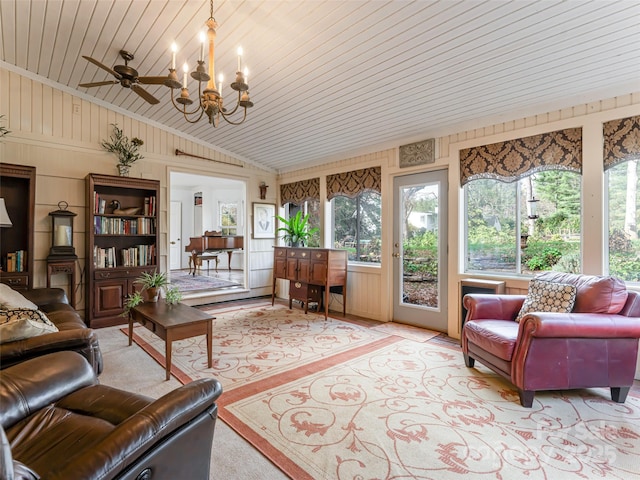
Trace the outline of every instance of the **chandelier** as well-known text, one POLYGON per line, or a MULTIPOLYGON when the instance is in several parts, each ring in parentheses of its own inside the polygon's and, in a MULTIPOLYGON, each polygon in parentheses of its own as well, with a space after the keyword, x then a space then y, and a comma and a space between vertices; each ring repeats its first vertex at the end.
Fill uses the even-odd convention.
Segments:
POLYGON ((171 98, 173 106, 184 115, 185 120, 191 123, 197 123, 206 114, 209 122, 215 127, 219 126, 220 118, 231 124, 236 125, 242 124, 245 120, 247 115, 247 109, 253 106, 249 96, 248 75, 248 70, 242 71, 242 49, 238 47, 238 60, 235 80, 230 86, 237 94, 237 102, 233 109, 225 108, 222 95, 224 78, 221 73, 218 78, 220 84, 216 89, 215 72, 214 43, 218 26, 213 15, 213 0, 210 0, 210 16, 206 23, 208 30, 206 34, 202 32, 200 36, 201 47, 196 69, 190 73, 191 78, 198 82, 198 98, 197 103, 190 98, 188 87, 188 63, 183 64, 184 77, 181 84, 176 73, 176 58, 177 48, 174 42, 172 46, 172 61, 168 76, 164 84, 171 89, 171 98), (207 40, 209 45, 208 54, 208 69, 206 69, 204 56, 205 50, 205 44, 207 40), (234 121, 231 117, 242 108, 242 118, 234 121), (174 89, 180 89, 180 94, 174 98, 174 89), (189 108, 193 103, 197 104, 191 109, 189 108))

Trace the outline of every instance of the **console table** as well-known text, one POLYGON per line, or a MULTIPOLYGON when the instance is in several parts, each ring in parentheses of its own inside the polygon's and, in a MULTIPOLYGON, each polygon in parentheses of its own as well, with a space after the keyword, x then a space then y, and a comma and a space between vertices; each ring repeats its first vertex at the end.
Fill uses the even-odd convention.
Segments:
POLYGON ((289 305, 291 309, 293 299, 299 300, 305 303, 305 313, 308 313, 308 302, 324 303, 324 314, 326 319, 328 315, 330 292, 331 287, 341 287, 343 298, 343 314, 346 314, 347 284, 347 252, 344 250, 313 248, 281 247, 274 247, 274 267, 272 297, 272 306, 275 300, 276 280, 281 279, 289 280, 289 305))

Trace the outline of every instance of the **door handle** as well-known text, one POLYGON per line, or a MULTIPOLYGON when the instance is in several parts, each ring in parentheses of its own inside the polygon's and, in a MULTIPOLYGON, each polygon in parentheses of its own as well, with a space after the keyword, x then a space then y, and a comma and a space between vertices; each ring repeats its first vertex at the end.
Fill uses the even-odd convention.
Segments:
POLYGON ((392 257, 398 258, 400 257, 400 253, 394 253, 393 252, 392 257))
POLYGON ((175 245, 177 243, 175 241, 171 241, 170 243, 171 245, 175 245))

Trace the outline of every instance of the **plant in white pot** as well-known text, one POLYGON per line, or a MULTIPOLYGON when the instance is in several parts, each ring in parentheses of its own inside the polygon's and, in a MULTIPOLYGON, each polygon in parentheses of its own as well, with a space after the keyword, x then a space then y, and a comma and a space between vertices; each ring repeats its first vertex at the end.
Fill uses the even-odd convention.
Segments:
POLYGON ((308 224, 309 218, 309 213, 303 216, 301 211, 298 211, 294 216, 287 219, 277 215, 278 220, 284 224, 285 226, 278 228, 278 232, 283 232, 282 237, 285 242, 290 246, 294 247, 307 245, 309 240, 320 229, 316 227, 310 228, 308 224))
POLYGON ((168 281, 166 273, 154 271, 153 273, 143 272, 135 281, 135 283, 139 284, 146 296, 148 301, 155 302, 158 300, 160 294, 160 290, 164 288, 168 285, 168 281))
POLYGON ((124 135, 123 130, 119 128, 117 124, 112 124, 113 128, 113 133, 109 139, 101 143, 102 147, 109 152, 116 154, 119 160, 118 167, 120 176, 128 176, 131 165, 144 158, 137 150, 145 143, 140 139, 136 137, 130 139, 124 135))

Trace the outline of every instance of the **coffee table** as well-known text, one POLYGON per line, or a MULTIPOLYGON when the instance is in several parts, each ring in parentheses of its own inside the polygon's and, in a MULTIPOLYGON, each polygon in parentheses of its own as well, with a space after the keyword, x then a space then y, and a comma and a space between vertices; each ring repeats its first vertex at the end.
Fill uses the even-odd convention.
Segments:
POLYGON ((135 320, 165 341, 166 375, 166 380, 170 380, 172 342, 200 335, 206 335, 208 368, 212 368, 212 322, 215 318, 198 309, 179 303, 172 306, 161 299, 156 302, 145 302, 131 309, 129 313, 129 346, 132 346, 133 326, 135 320))

